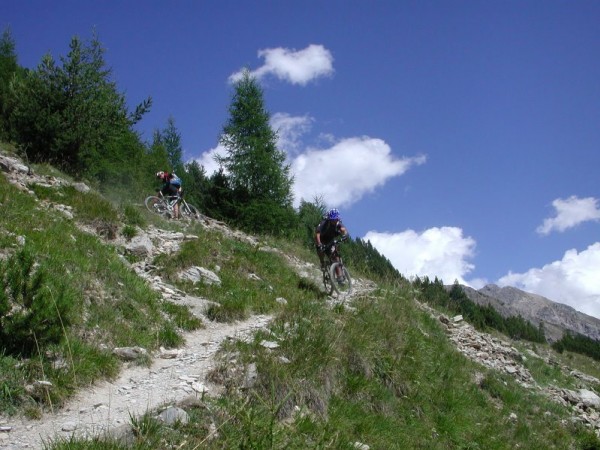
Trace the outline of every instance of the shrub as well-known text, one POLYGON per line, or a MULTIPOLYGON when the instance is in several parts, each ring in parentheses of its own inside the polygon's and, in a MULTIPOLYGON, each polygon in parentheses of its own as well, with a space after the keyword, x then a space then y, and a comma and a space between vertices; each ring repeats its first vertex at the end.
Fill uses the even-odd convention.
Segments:
POLYGON ((34 257, 24 248, 5 261, 0 261, 0 350, 7 354, 29 356, 50 344, 59 343, 64 335, 64 328, 69 325, 73 300, 63 286, 53 286, 47 283, 47 275, 44 269, 34 264, 34 257))
POLYGON ((130 226, 138 226, 142 227, 146 224, 143 216, 139 209, 129 204, 124 204, 122 208, 123 212, 124 218, 125 223, 130 226))
POLYGON ((122 229, 122 234, 125 238, 129 240, 136 236, 137 234, 137 228, 133 226, 129 225, 125 225, 122 229))

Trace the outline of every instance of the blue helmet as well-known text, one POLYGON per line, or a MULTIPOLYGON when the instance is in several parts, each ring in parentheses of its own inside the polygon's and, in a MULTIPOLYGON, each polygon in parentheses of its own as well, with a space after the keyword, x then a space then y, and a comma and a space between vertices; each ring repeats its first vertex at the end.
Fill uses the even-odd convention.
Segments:
POLYGON ((334 208, 334 209, 329 210, 327 214, 327 218, 330 220, 336 220, 340 219, 340 215, 339 210, 334 208))

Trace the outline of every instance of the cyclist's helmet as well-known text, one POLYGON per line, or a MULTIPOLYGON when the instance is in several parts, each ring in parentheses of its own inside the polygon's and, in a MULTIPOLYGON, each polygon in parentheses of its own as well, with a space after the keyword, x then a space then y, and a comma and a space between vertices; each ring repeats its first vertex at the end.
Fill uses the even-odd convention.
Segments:
POLYGON ((340 217, 339 210, 334 208, 334 209, 329 210, 327 214, 327 218, 330 220, 336 220, 340 219, 340 217))
POLYGON ((164 176, 164 172, 162 171, 160 171, 156 173, 156 177, 159 178, 163 178, 164 176))

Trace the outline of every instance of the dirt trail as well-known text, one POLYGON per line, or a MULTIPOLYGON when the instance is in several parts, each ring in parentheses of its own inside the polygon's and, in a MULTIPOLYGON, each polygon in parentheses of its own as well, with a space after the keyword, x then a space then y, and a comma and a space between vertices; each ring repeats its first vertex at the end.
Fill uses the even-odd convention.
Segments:
POLYGON ((114 382, 104 382, 83 391, 69 401, 67 405, 53 414, 48 413, 40 420, 25 420, 5 419, 6 423, 0 426, 11 427, 9 432, 0 433, 0 448, 5 449, 43 448, 43 442, 56 438, 67 439, 71 436, 90 436, 97 435, 130 422, 130 416, 139 416, 147 411, 168 403, 173 404, 191 395, 217 395, 219 388, 205 381, 206 374, 210 371, 214 363, 213 358, 222 342, 228 338, 243 339, 269 322, 270 316, 255 316, 245 321, 232 324, 208 323, 205 328, 186 335, 186 345, 175 353, 163 353, 163 358, 159 355, 154 359, 150 368, 135 366, 126 367, 114 382))

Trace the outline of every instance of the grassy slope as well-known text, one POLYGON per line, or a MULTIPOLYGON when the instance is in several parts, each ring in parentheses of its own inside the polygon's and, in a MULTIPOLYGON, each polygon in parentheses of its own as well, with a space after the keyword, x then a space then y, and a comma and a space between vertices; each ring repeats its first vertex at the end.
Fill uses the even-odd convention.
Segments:
MULTIPOLYGON (((436 321, 415 307, 411 285, 380 285, 380 290, 356 300, 354 308, 328 307, 316 284, 301 278, 280 257, 216 234, 199 232, 200 240, 187 242, 178 255, 156 259, 168 278, 180 268, 193 264, 220 268, 223 284, 220 288, 181 283, 178 287, 213 299, 221 305, 214 312, 215 319, 226 320, 247 316, 251 312, 273 312, 277 315, 269 330, 258 332, 252 343, 230 343, 222 352, 222 360, 211 376, 227 385, 227 394, 218 399, 209 399, 187 408, 192 420, 187 425, 163 426, 149 417, 134 419, 135 448, 352 448, 354 442, 366 443, 372 448, 471 448, 492 449, 527 448, 598 448, 594 436, 569 420, 569 411, 517 385, 512 379, 473 364, 453 348, 436 321), (254 363, 258 375, 252 389, 238 389, 244 379, 244 369, 254 363), (265 339, 280 343, 276 350, 268 350, 259 344, 265 339), (246 281, 248 273, 256 273, 263 281, 257 284, 246 281), (207 439, 211 422, 218 430, 217 438, 207 439), (287 299, 285 307, 274 301, 278 296, 287 299), (483 381, 475 383, 475 373, 481 374, 483 381)), ((139 345, 151 349, 161 345, 177 345, 177 315, 164 314, 171 309, 127 268, 113 247, 80 230, 58 212, 39 208, 31 196, 17 191, 0 176, 0 201, 4 210, 0 220, 0 249, 7 254, 18 248, 16 236, 21 236, 56 280, 66 283, 79 299, 76 321, 67 342, 52 350, 68 360, 68 370, 54 370, 46 353, 24 362, 10 356, 0 357, 0 408, 5 412, 24 410, 30 414, 52 403, 59 403, 79 386, 115 373, 120 364, 100 346, 139 345), (46 376, 57 386, 50 398, 29 398, 24 392, 24 384, 46 376)), ((116 224, 118 232, 123 232, 123 216, 97 196, 80 194, 69 189, 52 192, 36 188, 37 196, 73 206, 77 218, 92 225, 99 221, 116 224)), ((55 443, 54 449, 121 448, 113 441, 55 443)), ((305 259, 315 256, 286 241, 286 251, 305 259)), ((553 370, 549 366, 536 369, 541 379, 553 370)), ((151 219, 136 219, 139 224, 151 219)))

